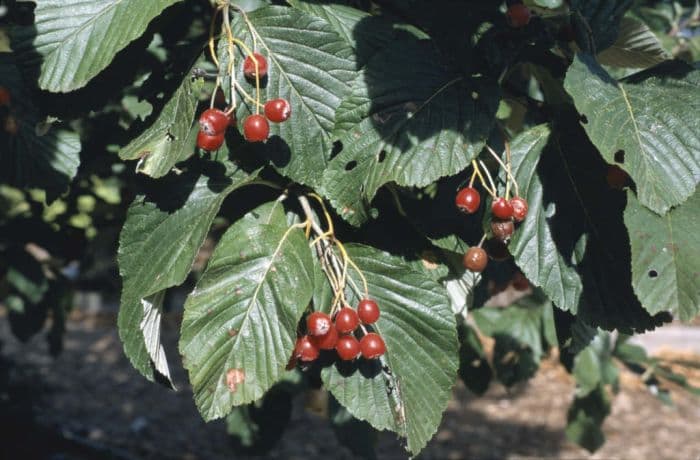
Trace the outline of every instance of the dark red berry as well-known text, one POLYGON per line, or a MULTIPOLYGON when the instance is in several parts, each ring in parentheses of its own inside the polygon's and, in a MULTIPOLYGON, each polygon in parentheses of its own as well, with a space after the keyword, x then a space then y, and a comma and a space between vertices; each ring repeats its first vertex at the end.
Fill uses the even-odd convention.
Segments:
POLYGON ((326 334, 318 336, 312 336, 311 339, 316 346, 320 349, 327 350, 333 349, 336 345, 339 336, 337 328, 331 324, 330 328, 326 334))
POLYGON ((199 118, 200 130, 206 134, 212 136, 225 133, 226 130, 230 122, 230 118, 222 110, 211 108, 204 111, 199 118))
POLYGON ((368 299, 362 299, 359 303, 357 309, 358 316, 362 323, 367 324, 371 324, 375 323, 378 319, 380 315, 380 311, 378 305, 374 300, 368 299))
POLYGON ((224 141, 224 134, 213 135, 209 135, 204 132, 200 130, 197 137, 197 146, 203 150, 214 151, 218 149, 223 145, 224 141))
POLYGON ((488 262, 488 257, 484 249, 477 247, 470 247, 465 254, 463 258, 463 264, 465 268, 471 271, 476 272, 482 272, 485 268, 488 262))
POLYGON ((385 353, 386 349, 385 343, 379 334, 373 333, 368 333, 361 339, 360 344, 361 352, 363 357, 367 359, 375 359, 381 356, 385 353))
POLYGON ((294 356, 295 357, 302 361, 308 362, 313 361, 318 358, 319 354, 319 349, 313 342, 310 337, 305 335, 297 339, 295 347, 294 356))
POLYGON ((360 321, 359 317, 357 313, 353 308, 345 307, 339 310, 335 318, 335 325, 339 333, 350 333, 354 331, 359 325, 360 321))
POLYGON ((286 99, 279 98, 266 102, 264 106, 264 111, 265 115, 270 121, 278 123, 286 121, 290 117, 291 113, 291 107, 289 103, 286 99))
POLYGON ((354 336, 350 335, 344 335, 338 338, 335 349, 337 353, 341 360, 348 361, 355 359, 359 355, 361 351, 360 343, 358 341, 354 336))
POLYGON ((493 219, 490 224, 491 228, 494 238, 504 242, 508 241, 514 232, 514 222, 510 219, 505 220, 497 219, 493 219))
POLYGON ((457 208, 461 211, 466 213, 471 214, 475 213, 479 208, 480 204, 480 196, 479 191, 472 187, 466 187, 458 191, 455 201, 457 208))
POLYGON ((522 222, 526 218, 528 211, 528 204, 526 200, 521 197, 517 196, 510 199, 510 204, 513 209, 513 219, 517 222, 522 222))
POLYGON ((513 215, 513 208, 511 204, 502 197, 496 197, 492 203, 492 212, 494 216, 500 219, 510 219, 513 215))
POLYGON ((623 189, 627 183, 629 176, 623 169, 616 165, 610 165, 608 168, 606 178, 608 184, 611 188, 618 189, 623 189))
POLYGON ((246 78, 251 79, 255 79, 256 73, 255 61, 257 60, 259 77, 262 79, 267 75, 268 69, 268 64, 266 58, 262 55, 258 53, 253 53, 253 56, 247 56, 244 61, 243 68, 243 72, 246 78), (254 56, 255 62, 253 59, 254 56))
POLYGON ((10 106, 11 102, 11 94, 8 89, 2 86, 0 86, 0 106, 10 106))
POLYGON ((512 280, 513 287, 518 291, 524 291, 529 288, 530 284, 528 280, 521 271, 517 271, 514 276, 512 280))
POLYGON ((508 7, 506 15, 507 20, 510 26, 516 28, 520 28, 526 26, 529 22, 531 18, 532 14, 529 8, 521 3, 517 3, 508 7))
POLYGON ((307 331, 309 335, 320 336, 324 335, 330 331, 332 325, 332 321, 329 315, 325 313, 321 312, 312 312, 307 318, 306 323, 307 327, 307 331))
POLYGON ((261 142, 267 139, 269 135, 269 124, 267 120, 264 116, 256 114, 257 115, 251 115, 246 118, 243 125, 244 137, 250 142, 261 142))

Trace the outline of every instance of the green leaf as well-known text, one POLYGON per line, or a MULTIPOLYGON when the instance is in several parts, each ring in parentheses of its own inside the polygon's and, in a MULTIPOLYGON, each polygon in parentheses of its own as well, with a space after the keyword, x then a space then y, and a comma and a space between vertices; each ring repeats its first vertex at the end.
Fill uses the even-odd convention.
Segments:
POLYGON ((225 416, 234 407, 257 400, 281 378, 293 350, 297 334, 297 323, 312 297, 313 281, 311 253, 302 229, 288 226, 282 207, 276 206, 265 219, 241 219, 228 229, 218 244, 204 273, 186 301, 179 348, 189 373, 196 403, 205 421, 225 416))
POLYGON ((369 218, 369 204, 380 187, 391 181, 403 186, 425 186, 442 177, 455 174, 467 167, 474 156, 481 150, 493 124, 499 101, 499 92, 489 80, 476 77, 465 77, 449 70, 439 61, 437 51, 431 43, 414 40, 400 40, 378 53, 357 76, 352 91, 338 110, 335 130, 344 149, 331 161, 323 179, 324 194, 343 218, 353 225, 360 225, 369 218))
MULTIPOLYGON (((330 132, 334 124, 335 112, 342 98, 349 89, 348 83, 354 76, 355 63, 352 49, 342 37, 324 20, 292 8, 278 7, 266 7, 250 13, 249 19, 257 38, 258 50, 267 57, 269 67, 267 80, 261 92, 261 101, 279 98, 285 98, 291 105, 292 114, 289 120, 283 123, 271 123, 270 138, 265 144, 264 155, 280 173, 299 183, 316 187, 320 181, 320 172, 326 168, 332 149, 330 132)), ((244 22, 238 15, 232 24, 239 37, 252 48, 252 39, 244 22)), ((255 111, 253 106, 239 94, 238 98, 243 102, 237 113, 238 119, 242 120, 255 111)), ((219 44, 219 55, 222 70, 227 68, 228 58, 226 42, 222 40, 219 44)), ((249 93, 255 94, 255 83, 246 83, 239 65, 235 70, 238 80, 249 93)), ((223 77, 224 88, 230 88, 230 78, 223 77)))
MULTIPOLYGON (((366 421, 379 430, 389 429, 406 438, 408 451, 416 455, 435 433, 451 395, 451 388, 455 382, 458 366, 458 344, 455 319, 444 288, 423 274, 412 269, 404 260, 367 246, 348 246, 348 253, 367 278, 369 295, 378 302, 382 313, 374 328, 385 340, 387 351, 381 362, 390 368, 390 373, 383 371, 380 362, 363 360, 352 363, 338 363, 321 371, 324 385, 333 395, 354 417, 366 421)), ((356 284, 361 285, 359 277, 351 271, 356 284)))
POLYGON ((646 68, 658 64, 672 57, 664 49, 654 33, 644 24, 632 18, 623 18, 620 25, 620 33, 615 43, 597 56, 599 64, 616 67, 639 68, 646 68))
POLYGON ((632 253, 632 282, 636 293, 644 307, 652 314, 662 311, 669 311, 680 317, 681 321, 689 321, 700 312, 700 259, 697 254, 700 243, 696 227, 700 221, 700 192, 696 191, 689 200, 661 217, 643 207, 630 191, 627 195, 628 203, 625 212, 625 223, 629 231, 632 253))
POLYGON ((127 356, 135 368, 151 381, 155 376, 151 358, 142 329, 142 324, 147 315, 148 305, 143 302, 145 298, 182 283, 189 272, 195 257, 223 201, 230 192, 251 181, 252 177, 238 169, 227 177, 210 177, 192 172, 173 178, 163 179, 152 194, 138 196, 129 208, 124 226, 121 233, 118 257, 119 268, 123 283, 118 321, 119 332, 127 356))
POLYGON ((145 346, 152 364, 156 371, 166 378, 169 384, 173 389, 175 388, 170 375, 170 370, 164 348, 161 343, 160 337, 161 333, 161 320, 165 295, 165 289, 153 295, 141 299, 141 303, 143 307, 143 319, 140 325, 140 328, 143 335, 145 346))
POLYGON ((151 20, 160 14, 162 10, 181 0, 108 0, 87 2, 83 0, 35 0, 37 5, 34 11, 35 19, 33 26, 18 28, 13 38, 13 48, 31 65, 40 66, 39 85, 42 89, 54 92, 68 92, 82 87, 111 63, 117 53, 135 39, 142 35, 151 20))
POLYGON ((635 181, 639 200, 645 206, 660 214, 681 203, 692 195, 700 178, 700 124, 687 122, 688 113, 700 113, 700 70, 694 70, 686 64, 674 62, 631 77, 620 82, 614 80, 589 55, 577 55, 566 76, 565 88, 573 98, 578 111, 586 117, 585 130, 608 163, 617 162, 635 181))
POLYGON ((576 35, 577 43, 587 52, 594 54, 598 53, 611 46, 615 41, 618 35, 620 22, 626 11, 632 5, 632 0, 571 0, 570 5, 572 26, 576 35))
POLYGON ((544 192, 542 181, 537 173, 537 168, 541 153, 547 144, 551 130, 545 125, 540 125, 522 133, 511 143, 512 173, 519 185, 520 195, 526 199, 529 205, 528 216, 515 233, 509 247, 518 266, 532 283, 542 288, 550 299, 559 307, 566 310, 575 310, 582 291, 581 278, 576 269, 559 251, 554 236, 554 230, 549 226, 548 218, 551 213, 543 199, 544 192))
POLYGON ((135 171, 157 178, 166 175, 176 163, 184 160, 193 154, 198 126, 193 127, 193 121, 198 101, 198 97, 204 82, 200 78, 194 83, 187 76, 183 82, 153 122, 149 128, 119 151, 120 158, 129 160, 140 159, 135 171))
POLYGON ((567 426, 565 432, 568 439, 592 452, 601 447, 605 441, 605 436, 602 431, 601 426, 604 420, 610 412, 610 402, 605 390, 602 386, 598 386, 595 391, 582 398, 576 398, 573 403, 568 412, 567 419, 567 426))
MULTIPOLYGON (((0 169, 0 180, 17 188, 34 187, 46 190, 50 200, 65 191, 77 172, 81 147, 78 135, 59 126, 54 126, 44 122, 33 102, 32 95, 17 67, 14 54, 0 53, 0 85, 9 90, 12 98, 12 110, 9 116, 15 120, 18 130, 15 135, 8 134, 5 129, 0 130, 0 162, 4 165, 0 169)), ((3 123, 8 123, 7 118, 3 118, 3 123)))
POLYGON ((459 355, 460 360, 459 373, 461 379, 469 390, 478 395, 483 395, 487 390, 491 382, 493 373, 478 335, 472 327, 465 323, 458 326, 458 332, 460 344, 459 355))

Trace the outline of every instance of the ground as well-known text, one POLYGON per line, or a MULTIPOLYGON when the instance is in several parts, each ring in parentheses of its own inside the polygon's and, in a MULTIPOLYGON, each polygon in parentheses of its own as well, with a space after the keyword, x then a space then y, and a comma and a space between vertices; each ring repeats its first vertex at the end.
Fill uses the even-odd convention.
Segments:
MULTIPOLYGON (((235 452, 221 422, 205 424, 197 413, 184 371, 178 366, 174 371, 174 379, 179 391, 173 392, 146 381, 133 370, 123 354, 115 326, 115 314, 79 314, 72 315, 67 327, 64 352, 55 359, 50 357, 42 334, 23 345, 11 337, 6 319, 0 316, 0 339, 3 344, 1 356, 15 364, 4 369, 9 371, 10 390, 4 394, 0 390, 0 403, 15 402, 0 421, 16 428, 9 431, 15 458, 85 459, 91 458, 208 460, 248 458, 235 452), (34 420, 24 420, 22 414, 28 413, 22 402, 31 404, 34 420)), ((700 460, 700 399, 681 391, 674 391, 675 406, 664 405, 630 374, 623 374, 621 390, 614 398, 613 409, 604 426, 608 442, 594 455, 566 441, 563 432, 574 383, 554 359, 549 359, 530 383, 509 391, 495 384, 484 397, 474 397, 459 383, 438 432, 419 457, 425 459, 629 459, 700 460)), ((295 403, 292 421, 284 436, 265 458, 277 459, 354 458, 347 450, 339 446, 327 422, 321 417, 305 410, 305 399, 300 397, 295 403)), ((379 459, 403 459, 407 457, 392 433, 381 433, 377 449, 379 459)), ((165 322, 164 341, 169 350, 176 351, 177 321, 175 317, 165 322)), ((688 358, 700 368, 697 354, 688 358)))

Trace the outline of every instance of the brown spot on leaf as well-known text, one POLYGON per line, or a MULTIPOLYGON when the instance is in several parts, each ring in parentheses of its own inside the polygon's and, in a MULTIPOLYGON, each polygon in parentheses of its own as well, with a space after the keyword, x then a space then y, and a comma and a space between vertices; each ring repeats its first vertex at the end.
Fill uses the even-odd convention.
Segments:
POLYGON ((232 368, 227 371, 226 376, 226 383, 231 393, 235 393, 237 386, 245 381, 245 374, 243 369, 232 368))
POLYGON ((233 328, 228 331, 228 335, 231 337, 235 337, 238 333, 238 330, 233 328))

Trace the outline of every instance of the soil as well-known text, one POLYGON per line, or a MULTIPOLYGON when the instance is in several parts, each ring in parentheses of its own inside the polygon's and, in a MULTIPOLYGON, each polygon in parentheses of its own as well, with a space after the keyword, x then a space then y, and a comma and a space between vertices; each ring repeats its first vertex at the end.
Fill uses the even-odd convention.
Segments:
MULTIPOLYGON (((174 366, 173 375, 178 391, 174 392, 145 380, 134 371, 123 354, 112 314, 72 315, 68 322, 64 352, 55 359, 49 355, 44 336, 40 334, 23 345, 11 336, 6 319, 0 316, 0 333, 2 364, 7 390, 0 389, 0 408, 9 408, 0 417, 11 446, 0 458, 90 459, 94 458, 141 459, 243 459, 248 457, 235 451, 222 421, 205 424, 197 413, 183 368, 174 366)), ((528 383, 509 390, 494 384, 484 397, 475 397, 459 383, 438 432, 419 457, 423 459, 600 459, 629 459, 700 460, 700 399, 680 390, 673 391, 674 406, 665 405, 631 374, 623 373, 620 391, 614 396, 612 412, 603 426, 608 442, 594 455, 568 442, 563 433, 575 383, 554 358, 544 362, 538 374, 528 383)), ((305 409, 304 397, 296 399, 291 422, 284 435, 263 459, 353 459, 349 451, 339 445, 327 421, 305 409)), ((408 457, 391 433, 380 433, 376 455, 381 459, 403 459, 408 457)), ((164 344, 171 353, 171 364, 176 365, 177 318, 169 318, 164 327, 164 344)), ((680 360, 700 369, 700 356, 683 354, 680 360)))

